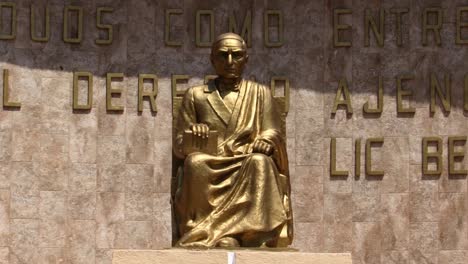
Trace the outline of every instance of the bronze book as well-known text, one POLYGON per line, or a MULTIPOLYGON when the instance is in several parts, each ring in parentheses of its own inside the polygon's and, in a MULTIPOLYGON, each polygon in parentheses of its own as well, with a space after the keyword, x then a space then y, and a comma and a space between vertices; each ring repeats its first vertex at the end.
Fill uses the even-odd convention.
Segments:
POLYGON ((209 131, 209 138, 203 138, 193 135, 192 131, 186 130, 184 134, 183 141, 184 142, 183 149, 185 156, 194 152, 202 152, 207 154, 217 156, 217 143, 218 131, 209 131))

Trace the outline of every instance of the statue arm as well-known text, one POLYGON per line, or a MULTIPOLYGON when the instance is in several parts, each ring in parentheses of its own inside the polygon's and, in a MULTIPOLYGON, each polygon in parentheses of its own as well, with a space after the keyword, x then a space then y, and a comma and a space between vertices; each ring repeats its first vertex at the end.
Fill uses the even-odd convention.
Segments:
POLYGON ((185 92, 179 112, 176 130, 176 137, 173 143, 174 147, 173 147, 175 155, 179 158, 183 159, 185 156, 183 152, 183 136, 185 131, 190 129, 192 125, 197 123, 194 101, 193 89, 191 87, 185 92))

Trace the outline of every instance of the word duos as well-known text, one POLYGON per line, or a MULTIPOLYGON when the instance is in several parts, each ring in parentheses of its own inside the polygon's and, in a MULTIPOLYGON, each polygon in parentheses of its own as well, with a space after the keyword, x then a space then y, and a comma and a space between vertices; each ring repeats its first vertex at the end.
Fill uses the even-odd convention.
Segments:
MULTIPOLYGON (((84 10, 82 6, 68 5, 63 8, 63 40, 66 43, 79 44, 83 41, 83 24, 84 10)), ((265 47, 281 47, 284 43, 283 20, 283 14, 281 10, 272 10, 263 11, 264 20, 263 18, 263 43, 265 47), (276 33, 270 32, 273 27, 276 33)), ((215 36, 215 15, 213 10, 209 9, 203 10, 196 10, 195 17, 195 43, 197 47, 211 47, 213 41, 215 36), (202 30, 208 32, 210 37, 203 39, 202 30), (208 21, 208 28, 204 28, 205 22, 208 21)), ((39 12, 39 8, 33 4, 30 5, 30 32, 31 40, 37 42, 48 42, 50 38, 50 13, 48 4, 40 8, 43 13, 40 18, 35 14, 39 12), (40 20, 39 27, 35 24, 40 20)), ((109 45, 113 43, 114 25, 109 23, 104 22, 106 16, 107 20, 115 10, 111 7, 97 7, 95 23, 97 29, 102 35, 106 35, 106 38, 99 38, 94 41, 98 45, 109 45)), ((17 26, 17 10, 16 3, 12 2, 0 2, 0 17, 8 17, 9 21, 5 27, 9 26, 8 29, 0 28, 0 40, 11 40, 16 38, 17 26)), ((164 13, 165 25, 164 40, 166 46, 172 46, 176 47, 184 44, 181 38, 174 38, 175 32, 171 31, 173 22, 175 24, 184 17, 184 9, 165 9, 164 13)), ((252 36, 253 22, 252 10, 246 10, 241 28, 233 11, 228 18, 229 25, 228 31, 238 33, 245 39, 249 48, 252 44, 252 36)), ((180 32, 179 36, 184 34, 180 32)))

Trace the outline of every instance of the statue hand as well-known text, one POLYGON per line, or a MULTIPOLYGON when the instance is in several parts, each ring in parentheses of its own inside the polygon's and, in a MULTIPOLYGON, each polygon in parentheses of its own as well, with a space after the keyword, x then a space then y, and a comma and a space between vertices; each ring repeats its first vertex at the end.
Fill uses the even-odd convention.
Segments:
POLYGON ((253 152, 256 153, 262 153, 266 155, 270 155, 273 153, 274 147, 269 143, 265 141, 256 139, 253 144, 253 152))
POLYGON ((191 129, 194 136, 197 136, 203 139, 208 138, 209 136, 209 132, 210 130, 208 125, 201 123, 197 123, 199 124, 195 124, 191 125, 191 129))

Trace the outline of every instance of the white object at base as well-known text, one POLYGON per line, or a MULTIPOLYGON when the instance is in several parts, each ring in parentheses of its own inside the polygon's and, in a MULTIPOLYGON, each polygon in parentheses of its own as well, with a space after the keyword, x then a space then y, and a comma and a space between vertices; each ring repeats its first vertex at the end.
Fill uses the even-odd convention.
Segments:
POLYGON ((228 264, 236 264, 236 257, 235 252, 228 252, 228 264))

